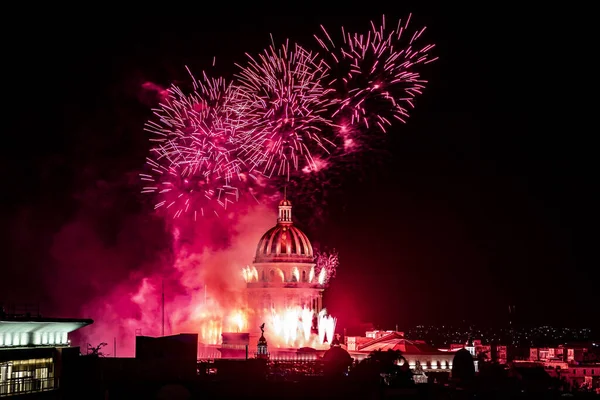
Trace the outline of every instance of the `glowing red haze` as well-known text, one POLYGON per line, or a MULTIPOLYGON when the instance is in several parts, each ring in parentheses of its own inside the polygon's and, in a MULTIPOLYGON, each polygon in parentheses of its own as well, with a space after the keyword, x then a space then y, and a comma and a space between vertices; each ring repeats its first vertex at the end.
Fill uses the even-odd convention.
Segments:
POLYGON ((241 270, 252 261, 258 240, 265 231, 273 225, 274 214, 273 207, 255 205, 231 215, 188 226, 169 226, 167 234, 157 234, 156 227, 150 228, 142 216, 134 217, 121 228, 115 243, 108 245, 97 236, 97 221, 87 221, 82 218, 66 226, 55 237, 53 253, 63 272, 59 275, 70 281, 60 287, 55 286, 55 296, 63 313, 75 313, 78 306, 79 314, 95 321, 93 325, 82 330, 78 345, 110 343, 108 353, 112 353, 113 339, 117 338, 117 356, 134 356, 135 333, 154 336, 162 334, 162 313, 161 300, 163 281, 165 297, 165 334, 188 332, 199 333, 201 342, 212 344, 219 342, 221 330, 240 330, 239 315, 243 312, 245 283, 241 270), (94 299, 79 304, 80 299, 94 299))
MULTIPOLYGON (((248 330, 249 317, 258 314, 246 308, 244 267, 252 262, 258 240, 274 221, 273 195, 281 188, 281 182, 319 181, 334 163, 363 150, 374 129, 384 132, 394 119, 404 122, 426 84, 417 68, 436 59, 428 55, 434 46, 415 43, 425 28, 406 34, 410 17, 387 29, 384 17, 367 35, 344 33, 338 47, 326 31, 317 39, 322 51, 314 53, 300 46, 271 48, 256 62, 252 57, 231 82, 205 75, 192 81, 194 90, 189 93, 174 85, 167 90, 148 81, 141 85, 144 93, 160 103, 145 129, 154 135, 146 170, 138 175, 145 185, 140 192, 155 196, 156 206, 174 219, 143 214, 118 214, 131 206, 122 191, 131 191, 131 182, 115 184, 99 182, 81 196, 80 214, 54 237, 52 252, 57 265, 47 269, 52 279, 53 297, 64 314, 77 312, 97 322, 83 331, 85 341, 95 345, 117 339, 119 356, 133 356, 136 334, 159 335, 195 331, 204 344, 217 344, 222 331, 248 330), (220 212, 203 212, 217 203, 220 212), (163 325, 163 286, 165 319, 163 325)), ((272 309, 273 331, 286 332, 285 345, 311 346, 312 311, 300 305, 300 309, 272 309), (301 319, 303 339, 297 339, 295 327, 301 319)), ((325 254, 304 284, 325 285, 337 266, 337 254, 325 254), (332 266, 330 277, 324 272, 332 266)), ((319 309, 319 343, 333 336, 336 320, 319 309)), ((257 268, 245 270, 256 279, 257 268)), ((287 281, 280 268, 282 283, 301 280, 287 281)))

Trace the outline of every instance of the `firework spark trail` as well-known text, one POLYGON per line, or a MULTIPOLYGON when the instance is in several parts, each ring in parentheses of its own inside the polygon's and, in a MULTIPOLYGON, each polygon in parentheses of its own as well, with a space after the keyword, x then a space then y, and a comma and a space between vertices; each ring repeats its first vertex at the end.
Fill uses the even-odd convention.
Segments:
POLYGON ((347 156, 366 152, 377 136, 368 134, 372 131, 383 131, 396 119, 404 123, 414 105, 414 98, 421 93, 427 82, 421 78, 418 67, 436 60, 429 54, 434 45, 418 45, 425 28, 408 33, 409 18, 389 30, 383 17, 380 25, 371 22, 371 30, 364 34, 346 32, 342 27, 342 41, 338 46, 323 26, 322 37, 315 35, 322 51, 314 52, 288 41, 277 47, 271 37, 271 45, 256 57, 249 55, 232 82, 202 74, 201 79, 193 79, 193 90, 189 95, 175 85, 169 89, 167 99, 154 111, 155 119, 146 123, 146 130, 153 134, 152 147, 148 161, 148 172, 140 175, 145 184, 142 192, 159 194, 161 199, 155 207, 168 209, 176 217, 190 213, 195 219, 210 210, 218 215, 216 208, 226 208, 247 193, 257 202, 277 185, 319 180, 354 159, 347 156))
POLYGON ((199 211, 202 216, 213 201, 224 208, 236 201, 240 195, 236 184, 255 178, 253 174, 245 169, 246 160, 239 158, 245 149, 257 146, 251 142, 256 138, 238 129, 246 114, 230 104, 233 87, 222 78, 209 78, 204 72, 201 79, 194 79, 194 91, 186 96, 179 87, 173 86, 168 90, 168 101, 153 111, 156 119, 147 122, 145 129, 153 135, 151 153, 146 162, 150 171, 141 175, 141 179, 149 184, 143 188, 142 193, 159 193, 163 198, 154 208, 172 208, 174 218, 191 211, 196 218, 199 211))
POLYGON ((325 284, 335 277, 337 268, 339 265, 339 258, 338 253, 335 249, 328 253, 326 252, 317 252, 315 256, 315 273, 319 278, 319 284, 325 284))
MULTIPOLYGON (((296 44, 272 45, 258 56, 248 58, 232 81, 201 75, 200 79, 194 79, 191 93, 174 85, 161 94, 162 102, 144 128, 153 135, 145 172, 140 175, 144 185, 142 192, 156 195, 159 200, 155 207, 166 211, 175 218, 185 215, 194 220, 204 215, 215 214, 235 203, 246 193, 258 200, 273 198, 274 191, 289 185, 316 203, 330 185, 335 169, 347 174, 348 154, 363 154, 374 136, 369 134, 373 127, 383 131, 395 120, 404 121, 413 102, 425 85, 417 68, 434 60, 429 54, 434 45, 417 46, 424 29, 408 34, 408 20, 391 30, 387 29, 383 18, 381 25, 372 24, 368 34, 346 33, 342 27, 342 41, 338 46, 323 28, 323 39, 317 37, 321 50, 312 52, 296 44)), ((193 225, 192 235, 200 239, 188 248, 187 240, 180 240, 180 230, 174 229, 173 252, 177 256, 171 272, 184 291, 173 299, 179 305, 170 312, 169 326, 178 331, 199 331, 205 343, 217 343, 223 330, 240 331, 254 310, 245 310, 245 291, 237 268, 247 262, 241 255, 255 245, 255 236, 265 230, 246 232, 250 242, 224 234, 218 228, 227 227, 227 232, 257 228, 261 219, 249 214, 227 212, 229 226, 220 219, 193 225), (214 241, 196 232, 196 226, 204 233, 214 233, 214 241), (215 294, 207 296, 207 288, 214 288, 215 294), (207 251, 222 246, 226 251, 207 251)), ((115 317, 126 311, 130 315, 120 329, 128 335, 141 324, 152 331, 156 326, 153 316, 157 307, 157 289, 164 280, 163 269, 151 276, 135 292, 128 283, 115 288, 110 298, 100 299, 89 307, 101 309, 112 330, 118 326, 115 317)), ((285 341, 309 346, 312 324, 312 310, 297 308, 293 310, 276 310, 272 325, 282 322, 281 331, 285 341)), ((334 277, 339 263, 337 252, 318 253, 308 281, 324 285, 334 277)), ((333 339, 336 321, 322 309, 318 316, 318 345, 333 339)), ((258 279, 256 269, 246 268, 243 276, 246 281, 258 279)))
POLYGON ((323 37, 314 36, 327 57, 332 77, 328 84, 336 90, 340 99, 339 106, 332 116, 337 121, 339 126, 352 125, 360 125, 367 129, 375 128, 386 133, 386 126, 391 125, 393 119, 405 122, 410 109, 414 107, 413 98, 422 93, 427 81, 422 79, 416 67, 437 60, 428 53, 435 47, 431 44, 419 46, 418 40, 426 29, 423 28, 412 33, 407 33, 411 14, 404 23, 400 20, 396 28, 388 29, 384 16, 379 26, 371 21, 371 30, 366 34, 346 32, 342 27, 342 44, 336 45, 326 29, 322 26, 323 37))
POLYGON ((242 107, 247 111, 246 128, 252 130, 255 136, 260 138, 261 146, 250 149, 250 157, 255 165, 259 165, 262 173, 269 177, 276 175, 284 175, 289 179, 291 173, 306 168, 315 168, 315 151, 325 155, 334 145, 324 134, 324 128, 332 124, 327 111, 333 101, 326 96, 330 90, 323 86, 322 82, 328 70, 315 54, 296 44, 292 46, 287 42, 277 49, 273 44, 256 58, 248 54, 248 63, 244 66, 237 64, 241 70, 236 76, 238 83, 238 92, 233 103, 238 108, 242 107))

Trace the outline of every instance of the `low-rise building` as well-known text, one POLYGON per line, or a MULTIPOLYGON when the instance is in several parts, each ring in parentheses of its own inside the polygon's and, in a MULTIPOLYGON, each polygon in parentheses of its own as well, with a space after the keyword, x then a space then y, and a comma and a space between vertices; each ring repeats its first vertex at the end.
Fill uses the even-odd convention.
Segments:
POLYGON ((45 391, 50 391, 58 389, 64 365, 69 358, 79 356, 79 347, 70 347, 69 333, 93 323, 90 319, 44 318, 27 314, 21 315, 9 315, 3 312, 0 316, 0 397, 45 391))
POLYGON ((399 350, 408 363, 411 369, 415 369, 420 368, 425 371, 450 371, 452 367, 452 361, 455 353, 453 352, 439 350, 431 346, 424 341, 420 340, 410 340, 405 338, 403 332, 391 331, 371 331, 366 333, 364 337, 349 337, 345 338, 346 349, 350 355, 356 361, 360 361, 367 357, 371 352, 376 351, 399 350))

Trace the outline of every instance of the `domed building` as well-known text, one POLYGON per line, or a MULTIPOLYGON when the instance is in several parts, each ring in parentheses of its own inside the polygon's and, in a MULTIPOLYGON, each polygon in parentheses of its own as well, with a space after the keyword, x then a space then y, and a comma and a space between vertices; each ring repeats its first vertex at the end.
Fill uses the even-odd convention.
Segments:
POLYGON ((266 232, 259 240, 253 264, 255 271, 254 278, 247 281, 248 307, 254 310, 269 310, 275 308, 282 308, 299 306, 312 310, 317 314, 323 309, 322 296, 326 285, 318 283, 318 278, 315 274, 315 265, 313 248, 307 236, 299 228, 294 225, 292 217, 292 203, 285 198, 279 203, 277 224, 266 232))
POLYGON ((323 305, 323 293, 327 286, 328 279, 325 268, 317 274, 314 250, 310 241, 304 232, 294 225, 292 217, 292 203, 285 197, 279 204, 276 225, 260 236, 252 265, 242 269, 246 285, 246 332, 222 332, 222 345, 219 350, 222 358, 243 358, 247 356, 248 346, 258 343, 257 355, 269 354, 269 359, 279 359, 316 360, 323 351, 326 343, 330 342, 334 336, 336 319, 325 312, 323 305), (270 347, 267 351, 267 338, 270 347))

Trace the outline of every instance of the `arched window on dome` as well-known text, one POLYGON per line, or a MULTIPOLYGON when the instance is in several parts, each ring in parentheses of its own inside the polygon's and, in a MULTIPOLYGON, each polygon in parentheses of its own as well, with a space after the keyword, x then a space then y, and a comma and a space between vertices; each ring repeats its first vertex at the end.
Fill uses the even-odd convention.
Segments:
POLYGON ((306 272, 304 269, 302 272, 302 282, 306 282, 306 272))
POLYGON ((271 269, 269 275, 269 281, 273 282, 274 280, 275 275, 275 271, 271 269))
POLYGON ((264 281, 262 282, 266 281, 265 271, 263 268, 261 275, 261 281, 264 281))

